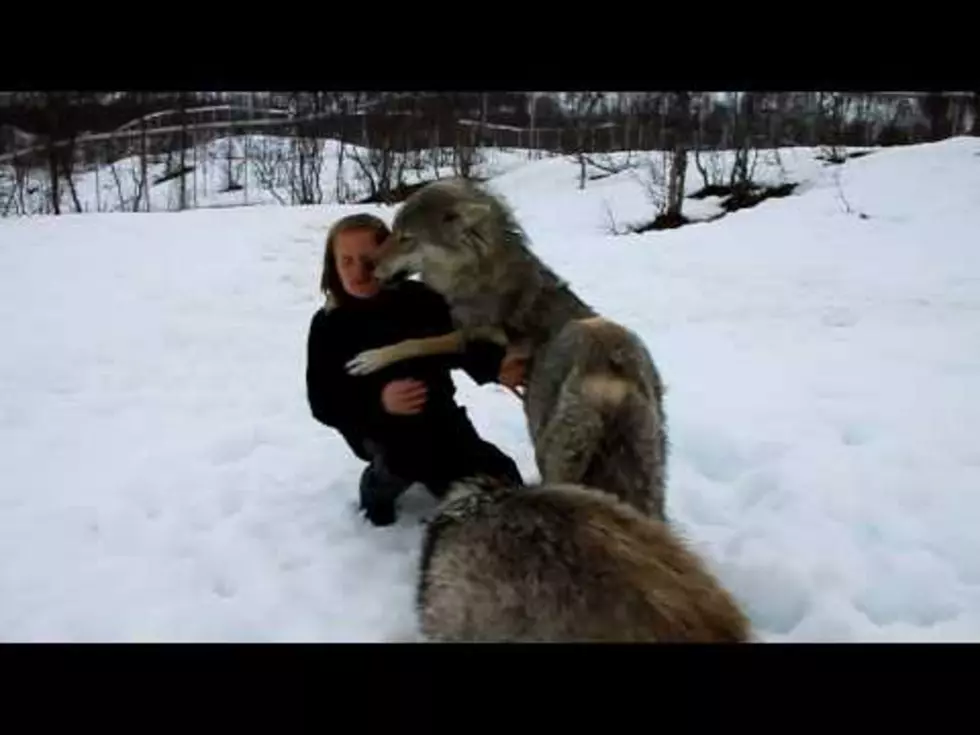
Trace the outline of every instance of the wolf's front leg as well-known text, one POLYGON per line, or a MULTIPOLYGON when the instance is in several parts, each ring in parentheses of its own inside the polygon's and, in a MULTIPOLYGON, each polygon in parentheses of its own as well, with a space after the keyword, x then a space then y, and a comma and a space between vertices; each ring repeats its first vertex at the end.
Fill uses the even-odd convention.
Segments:
POLYGON ((433 337, 409 339, 387 346, 361 352, 346 364, 347 373, 354 375, 363 375, 375 372, 393 363, 410 358, 428 355, 458 353, 464 348, 463 335, 459 331, 433 337))
POLYGON ((352 375, 366 375, 377 371, 401 359, 404 352, 402 348, 403 343, 396 344, 374 349, 370 349, 362 352, 346 363, 347 372, 352 375))

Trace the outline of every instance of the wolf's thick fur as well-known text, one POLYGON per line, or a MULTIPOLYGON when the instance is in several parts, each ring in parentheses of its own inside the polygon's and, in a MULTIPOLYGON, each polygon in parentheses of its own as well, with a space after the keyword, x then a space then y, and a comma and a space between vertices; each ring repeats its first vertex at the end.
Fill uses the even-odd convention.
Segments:
POLYGON ((380 249, 375 273, 383 281, 403 271, 419 272, 423 281, 446 298, 459 331, 440 337, 409 341, 361 353, 347 367, 353 374, 372 372, 396 360, 461 349, 466 340, 482 337, 522 346, 529 355, 525 409, 537 463, 543 482, 581 484, 606 490, 648 514, 664 518, 667 440, 661 379, 643 342, 630 330, 597 314, 529 249, 526 236, 503 201, 464 179, 429 183, 406 200, 394 219, 391 236, 380 249))
POLYGON ((668 524, 645 514, 605 492, 578 486, 556 484, 514 488, 476 479, 455 484, 428 526, 423 543, 417 592, 417 609, 421 634, 429 641, 456 642, 752 642, 751 626, 744 612, 698 557, 688 549, 668 524))

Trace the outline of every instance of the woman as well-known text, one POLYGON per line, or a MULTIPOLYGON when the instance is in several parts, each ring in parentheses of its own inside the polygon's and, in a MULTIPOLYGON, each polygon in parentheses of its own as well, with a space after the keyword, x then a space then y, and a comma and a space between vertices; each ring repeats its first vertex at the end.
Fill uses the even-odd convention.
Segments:
POLYGON ((321 289, 329 303, 313 315, 308 336, 306 382, 309 405, 316 420, 339 431, 357 456, 368 462, 360 481, 360 508, 374 525, 388 525, 396 521, 395 501, 414 481, 423 484, 435 497, 442 497, 453 480, 472 474, 501 475, 516 483, 523 483, 517 464, 497 447, 481 438, 462 407, 456 405, 450 369, 462 368, 480 385, 495 381, 514 387, 523 383, 523 363, 491 341, 471 344, 464 355, 429 356, 396 363, 369 375, 350 376, 344 365, 359 352, 410 338, 446 333, 453 329, 447 304, 442 297, 419 282, 404 279, 384 289, 373 274, 375 248, 390 235, 386 223, 371 214, 357 214, 340 219, 330 230, 325 246, 321 289))

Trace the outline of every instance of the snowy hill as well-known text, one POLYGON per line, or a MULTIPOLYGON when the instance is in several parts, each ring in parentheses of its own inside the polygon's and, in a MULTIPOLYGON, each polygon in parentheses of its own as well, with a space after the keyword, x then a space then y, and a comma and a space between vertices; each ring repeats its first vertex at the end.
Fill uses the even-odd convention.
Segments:
MULTIPOLYGON (((490 182, 514 204, 538 251, 592 304, 645 337, 665 377, 671 445, 668 510, 746 606, 764 641, 980 640, 980 537, 976 535, 980 458, 974 430, 980 420, 980 139, 960 138, 934 144, 885 149, 830 167, 803 148, 783 151, 781 167, 765 163, 764 176, 801 183, 793 195, 675 230, 613 236, 605 226, 651 216, 637 172, 622 172, 578 187, 578 166, 567 159, 507 160, 490 182)), ((336 434, 314 422, 306 406, 303 381, 306 329, 315 308, 323 235, 334 219, 357 208, 392 216, 390 207, 251 207, 140 214, 91 214, 0 221, 0 478, 0 640, 110 640, 375 641, 412 636, 412 597, 421 518, 434 502, 421 490, 410 491, 398 525, 381 530, 365 526, 353 511, 361 466, 336 434)), ((481 431, 515 457, 529 480, 537 477, 519 403, 503 389, 476 386, 459 374, 460 398, 481 431)), ((715 214, 711 200, 690 200, 691 213, 715 214)))

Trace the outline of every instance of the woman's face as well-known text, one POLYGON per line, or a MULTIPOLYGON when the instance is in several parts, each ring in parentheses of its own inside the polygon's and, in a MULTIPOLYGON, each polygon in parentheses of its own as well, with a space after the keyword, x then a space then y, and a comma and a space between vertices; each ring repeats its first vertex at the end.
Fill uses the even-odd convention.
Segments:
POLYGON ((380 291, 380 283, 374 276, 374 256, 378 246, 375 241, 373 232, 364 229, 343 231, 336 236, 334 243, 334 253, 338 274, 344 288, 350 295, 361 298, 370 298, 380 291))

